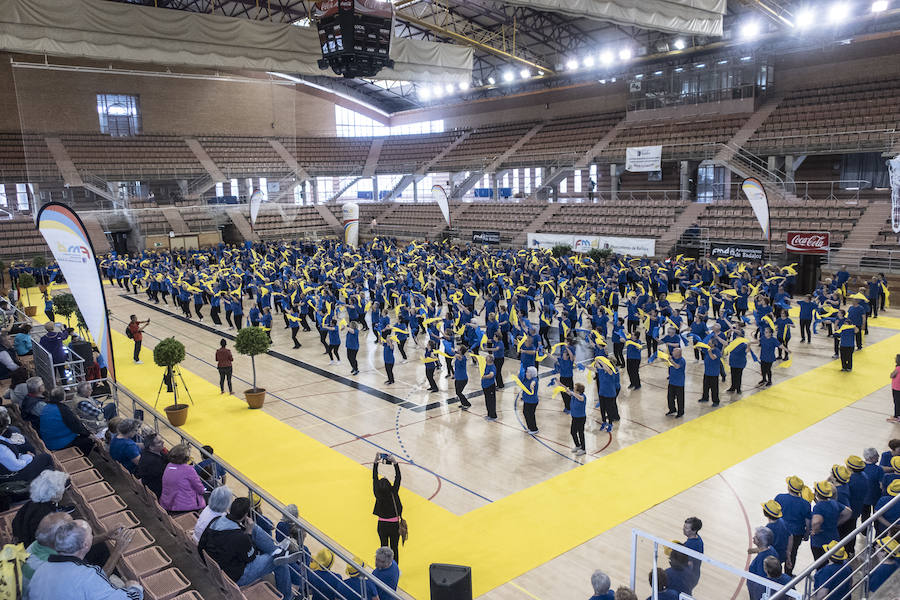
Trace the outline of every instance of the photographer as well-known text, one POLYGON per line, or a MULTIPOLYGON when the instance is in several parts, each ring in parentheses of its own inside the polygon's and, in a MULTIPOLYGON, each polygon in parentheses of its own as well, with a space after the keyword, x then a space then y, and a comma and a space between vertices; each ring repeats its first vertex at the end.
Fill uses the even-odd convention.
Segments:
POLYGON ((388 546, 393 550, 395 559, 399 563, 399 552, 400 526, 403 507, 399 497, 401 478, 399 464, 395 458, 387 454, 377 453, 373 466, 373 489, 375 500, 373 512, 378 518, 377 530, 381 546, 388 546), (379 478, 378 471, 379 462, 386 464, 393 464, 395 473, 393 485, 386 477, 379 478))

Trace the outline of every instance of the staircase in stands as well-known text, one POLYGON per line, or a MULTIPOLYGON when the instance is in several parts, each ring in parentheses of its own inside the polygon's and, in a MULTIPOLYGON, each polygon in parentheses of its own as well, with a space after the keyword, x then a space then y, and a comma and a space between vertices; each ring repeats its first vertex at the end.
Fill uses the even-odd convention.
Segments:
POLYGON ((560 205, 559 203, 549 203, 525 229, 516 235, 510 243, 514 246, 519 246, 524 245, 527 241, 527 233, 530 232, 536 233, 553 217, 560 205))
POLYGON ((845 264, 852 268, 858 266, 866 251, 870 249, 887 221, 891 216, 891 201, 869 201, 865 210, 857 221, 844 241, 841 248, 833 250, 829 261, 833 264, 845 264))
POLYGON ((576 170, 585 168, 601 153, 606 149, 624 127, 626 123, 624 118, 611 129, 589 150, 571 166, 565 165, 558 166, 545 177, 540 186, 536 186, 533 190, 530 199, 534 200, 546 198, 546 191, 556 185, 571 174, 576 170))
POLYGON ((695 202, 690 204, 679 214, 674 222, 670 225, 668 229, 656 242, 656 255, 661 257, 668 255, 688 228, 697 224, 699 217, 706 211, 708 204, 695 202))
POLYGON ((254 230, 250 222, 244 214, 242 209, 238 207, 234 207, 232 208, 226 208, 225 212, 231 219, 241 236, 246 241, 250 241, 255 242, 259 241, 259 237, 254 230))
POLYGON ((546 122, 542 122, 537 124, 527 131, 524 135, 505 151, 493 159, 483 170, 472 173, 459 184, 454 186, 452 192, 451 197, 457 199, 461 199, 483 178, 485 174, 496 173, 496 177, 500 177, 502 173, 498 173, 497 170, 504 162, 533 137, 543 128, 546 122))
POLYGON ((451 143, 429 161, 423 165, 413 174, 403 176, 383 201, 389 202, 400 196, 401 193, 410 185, 419 181, 424 178, 426 174, 434 165, 467 139, 473 132, 473 130, 468 130, 464 132, 451 143))

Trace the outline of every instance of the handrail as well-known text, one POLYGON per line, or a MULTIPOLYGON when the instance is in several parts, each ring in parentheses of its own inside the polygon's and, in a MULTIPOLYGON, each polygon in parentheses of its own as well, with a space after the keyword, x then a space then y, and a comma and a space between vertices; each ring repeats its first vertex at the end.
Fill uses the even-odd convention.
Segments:
POLYGON ((809 566, 797 575, 780 590, 770 597, 770 600, 781 600, 786 596, 785 589, 793 588, 799 583, 810 576, 815 570, 819 568, 830 560, 831 556, 848 544, 854 544, 857 536, 865 531, 876 522, 878 518, 900 503, 900 496, 895 496, 880 509, 874 512, 871 516, 849 533, 834 546, 817 559, 809 566))
MULTIPOLYGON (((363 566, 356 563, 353 556, 331 540, 321 531, 307 521, 293 516, 286 512, 284 505, 231 465, 214 455, 207 455, 202 449, 203 444, 182 430, 173 426, 152 407, 122 386, 112 382, 112 396, 118 409, 121 402, 119 395, 127 396, 132 405, 132 415, 135 406, 140 406, 145 415, 153 415, 154 430, 159 432, 160 426, 177 436, 185 443, 189 444, 203 456, 211 459, 226 472, 229 477, 237 481, 251 493, 267 504, 280 514, 282 520, 290 522, 329 550, 337 557, 355 568, 377 587, 379 597, 388 600, 401 600, 402 597, 375 577, 363 566)), ((303 566, 305 577, 308 567, 303 566)), ((344 600, 352 600, 352 597, 344 600)))

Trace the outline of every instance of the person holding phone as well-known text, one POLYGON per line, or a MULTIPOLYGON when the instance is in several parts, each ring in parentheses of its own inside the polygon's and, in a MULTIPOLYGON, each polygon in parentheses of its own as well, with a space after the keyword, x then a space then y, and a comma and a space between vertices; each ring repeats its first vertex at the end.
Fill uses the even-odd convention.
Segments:
POLYGON ((388 454, 377 453, 373 465, 373 491, 375 498, 373 512, 378 518, 377 531, 381 546, 389 546, 393 551, 395 560, 399 563, 399 551, 400 525, 403 507, 399 495, 401 476, 400 468, 396 458, 388 454), (393 484, 386 477, 379 477, 378 468, 380 462, 393 465, 395 474, 393 484))
POLYGON ((143 321, 139 321, 135 315, 130 315, 130 322, 128 326, 128 330, 134 343, 133 360, 135 364, 143 364, 140 358, 140 354, 142 342, 142 333, 148 324, 150 323, 150 319, 143 321))

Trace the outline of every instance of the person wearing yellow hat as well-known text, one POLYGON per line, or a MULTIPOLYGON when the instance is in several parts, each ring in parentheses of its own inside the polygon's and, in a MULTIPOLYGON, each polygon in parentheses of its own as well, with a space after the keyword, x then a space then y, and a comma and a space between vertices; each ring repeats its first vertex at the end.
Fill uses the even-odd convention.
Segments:
MULTIPOLYGON (((851 517, 845 521, 842 522, 838 528, 838 538, 843 539, 855 526, 855 521, 851 505, 849 483, 851 476, 851 472, 846 466, 835 464, 832 467, 828 481, 834 486, 835 494, 834 498, 842 505, 851 508, 851 517)), ((851 559, 855 553, 853 547, 846 547, 851 559)))
POLYGON ((313 558, 310 564, 310 570, 308 573, 308 581, 312 589, 312 597, 321 600, 340 597, 338 594, 347 591, 340 576, 330 570, 334 561, 334 556, 332 552, 326 548, 322 548, 313 558))
POLYGON ((886 491, 889 484, 896 480, 900 479, 900 456, 895 456, 890 459, 889 467, 890 465, 890 470, 886 471, 881 483, 883 491, 886 491))
POLYGON ((890 578, 900 565, 900 542, 889 536, 877 540, 875 545, 878 552, 877 559, 880 563, 869 575, 868 589, 870 593, 876 592, 886 580, 890 578))
MULTIPOLYGON (((876 534, 881 535, 881 533, 887 529, 900 518, 900 506, 895 506, 878 517, 875 524, 876 534)), ((885 506, 896 496, 900 493, 900 480, 895 480, 888 485, 886 493, 876 504, 874 508, 876 512, 885 506)))
POLYGON ((801 496, 805 487, 804 483, 798 476, 791 476, 786 479, 788 493, 777 494, 774 501, 778 503, 782 511, 782 519, 787 529, 788 535, 784 572, 792 576, 793 567, 796 563, 797 552, 800 545, 809 532, 811 519, 811 504, 801 496))
MULTIPOLYGON (((845 548, 841 547, 836 549, 830 557, 830 563, 817 570, 814 578, 815 598, 849 598, 851 590, 853 569, 845 548)), ((821 547, 820 557, 837 546, 837 541, 833 541, 821 547)))
POLYGON ((766 527, 773 533, 773 539, 771 544, 775 549, 779 559, 782 563, 786 561, 789 533, 786 525, 783 519, 783 512, 779 503, 774 500, 770 500, 762 504, 763 514, 768 521, 766 527))
POLYGON ((353 563, 347 565, 345 571, 347 576, 342 583, 353 592, 346 596, 352 598, 372 599, 378 597, 378 588, 365 573, 360 571, 356 566, 364 567, 365 565, 361 558, 354 556, 353 563))
POLYGON ((843 505, 834 499, 836 494, 834 487, 829 481, 815 483, 814 489, 816 502, 812 510, 812 515, 810 533, 810 540, 812 555, 817 559, 824 554, 823 545, 839 540, 838 527, 845 521, 851 518, 852 512, 850 508, 843 505))
POLYGON ((849 505, 853 513, 851 520, 854 528, 863 511, 868 490, 868 482, 864 473, 866 464, 862 458, 855 455, 851 455, 846 459, 845 464, 851 474, 847 485, 849 492, 849 505))
POLYGON ((890 440, 888 443, 889 450, 882 452, 880 459, 879 464, 886 473, 892 472, 893 470, 890 464, 891 459, 896 456, 900 456, 900 439, 895 438, 890 440))

